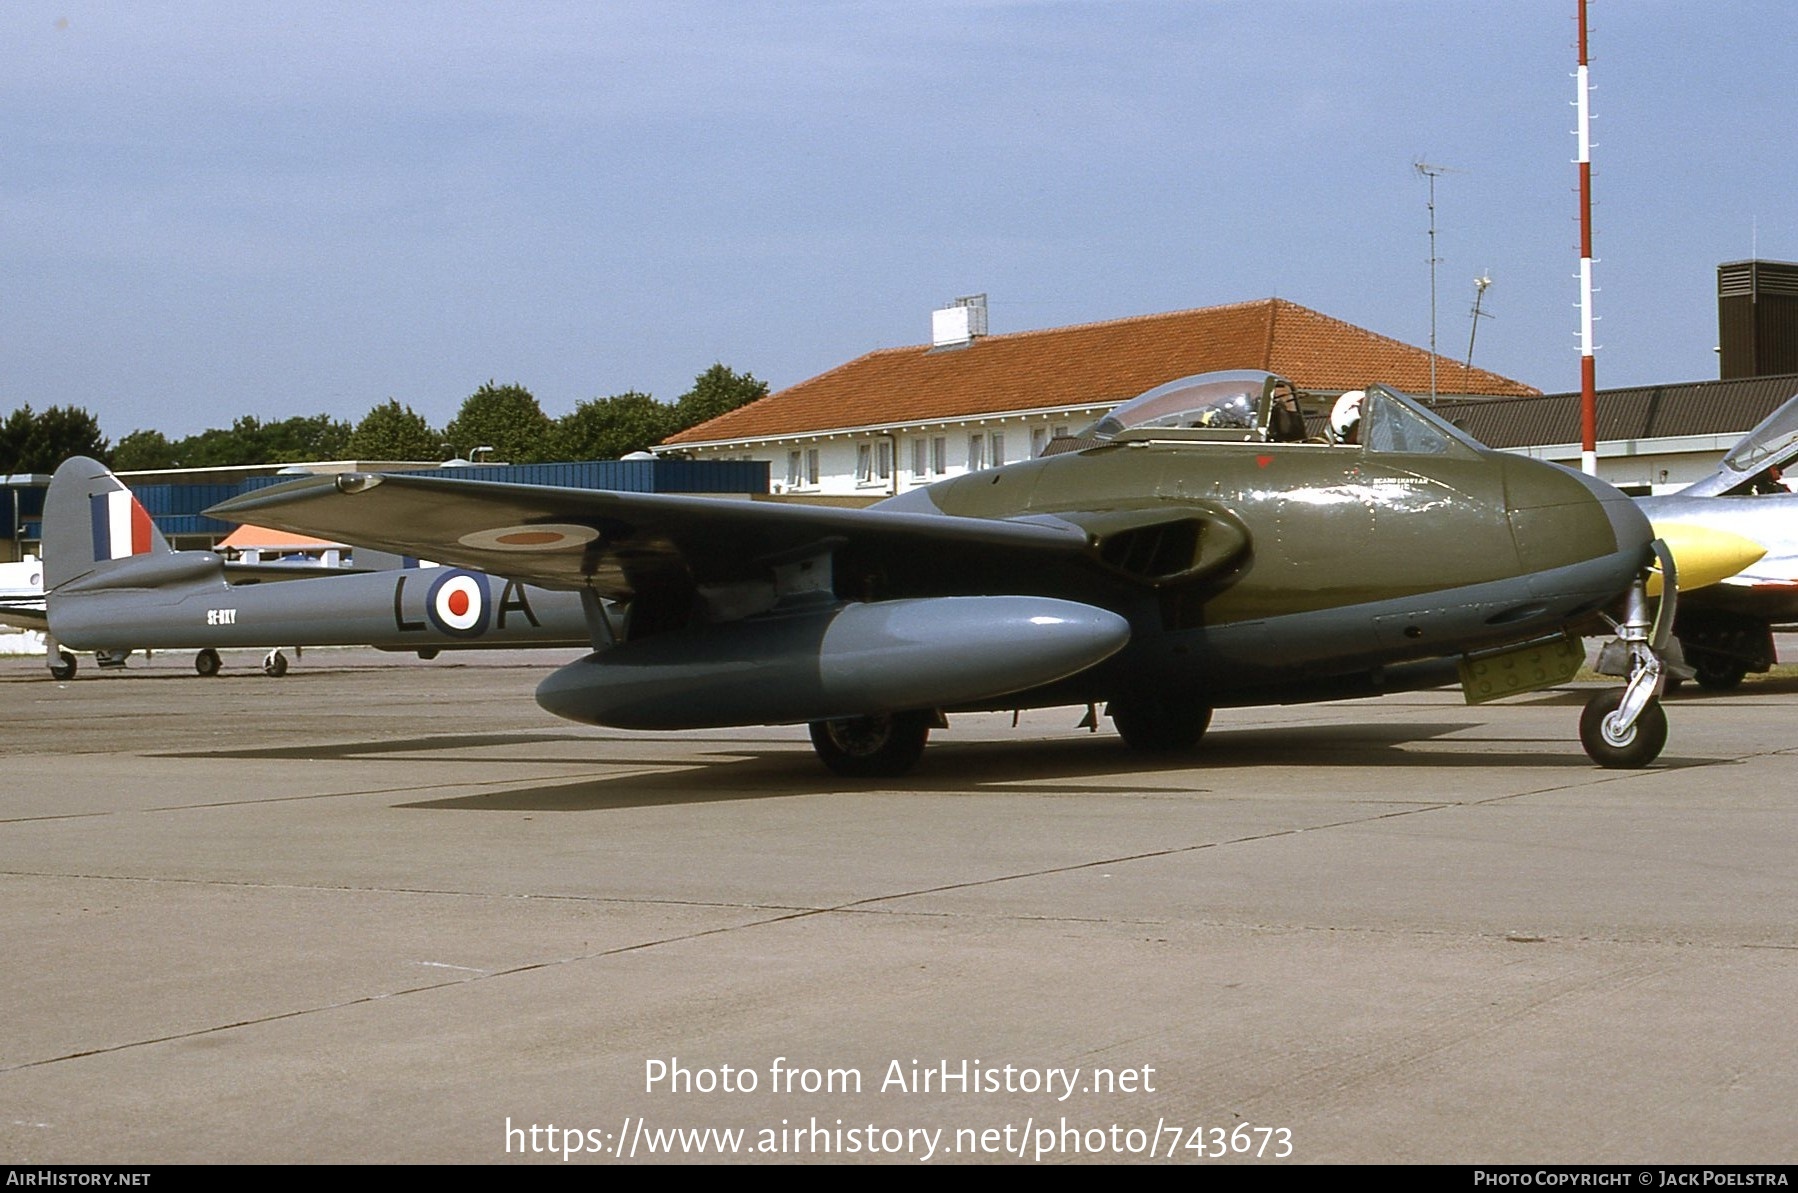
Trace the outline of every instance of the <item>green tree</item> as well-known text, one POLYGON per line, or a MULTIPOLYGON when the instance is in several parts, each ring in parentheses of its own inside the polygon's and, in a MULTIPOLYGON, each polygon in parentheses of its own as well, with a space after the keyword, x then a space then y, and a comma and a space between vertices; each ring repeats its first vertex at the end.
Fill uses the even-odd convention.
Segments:
POLYGON ((685 429, 714 418, 767 395, 768 385, 747 373, 739 374, 721 363, 716 363, 696 377, 694 386, 676 401, 677 430, 685 429))
POLYGON ((555 443, 557 458, 570 460, 617 459, 631 452, 645 450, 677 430, 674 408, 644 393, 630 392, 579 403, 572 412, 557 421, 555 443))
POLYGON ((229 428, 211 428, 171 443, 153 431, 133 433, 147 438, 133 445, 133 451, 154 459, 166 453, 172 457, 172 465, 145 464, 140 466, 227 467, 340 459, 347 455, 351 424, 322 413, 311 416, 296 416, 277 422, 264 423, 254 415, 238 416, 229 428))
POLYGON ((177 467, 179 462, 173 444, 158 430, 136 430, 122 438, 112 452, 112 466, 119 471, 164 469, 177 467))
POLYGON ((346 456, 352 430, 349 423, 321 413, 313 416, 294 416, 277 423, 262 424, 261 444, 262 463, 285 463, 341 459, 346 456))
POLYGON ((518 385, 499 386, 490 381, 464 401, 458 413, 445 428, 445 437, 458 455, 468 459, 477 448, 490 447, 492 451, 482 453, 484 458, 510 463, 538 463, 554 455, 553 433, 554 425, 529 391, 518 385))
POLYGON ((94 416, 81 408, 52 406, 36 414, 28 404, 11 413, 0 426, 0 472, 49 473, 70 456, 83 455, 107 461, 110 448, 94 416))
POLYGON ((241 466, 269 462, 263 425, 254 415, 244 415, 234 420, 231 428, 211 428, 183 438, 173 444, 174 454, 180 466, 189 468, 241 466))
POLYGON ((348 441, 347 455, 358 460, 434 461, 443 459, 444 438, 408 405, 403 407, 391 397, 386 403, 372 408, 357 424, 348 441))

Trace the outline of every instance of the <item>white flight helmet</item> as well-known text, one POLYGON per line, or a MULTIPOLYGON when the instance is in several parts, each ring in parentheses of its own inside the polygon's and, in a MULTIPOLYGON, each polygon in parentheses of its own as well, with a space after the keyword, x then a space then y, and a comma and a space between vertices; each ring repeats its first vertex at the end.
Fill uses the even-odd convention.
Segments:
POLYGON ((1357 389, 1344 392, 1336 401, 1331 412, 1328 431, 1331 442, 1342 444, 1359 443, 1359 428, 1365 392, 1357 389))

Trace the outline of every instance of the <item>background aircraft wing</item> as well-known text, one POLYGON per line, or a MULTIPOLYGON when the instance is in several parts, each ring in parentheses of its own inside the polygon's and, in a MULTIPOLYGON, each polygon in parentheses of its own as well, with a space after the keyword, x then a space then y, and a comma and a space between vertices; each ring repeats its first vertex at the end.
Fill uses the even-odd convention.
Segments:
POLYGON ((925 513, 822 507, 755 501, 508 484, 460 479, 355 473, 298 480, 240 496, 207 510, 207 514, 487 571, 551 588, 591 587, 609 599, 628 600, 640 593, 764 576, 768 567, 850 548, 857 557, 878 559, 884 569, 952 575, 958 568, 989 573, 997 562, 1082 557, 1093 542, 1088 532, 1059 518, 988 519, 925 513))
POLYGON ((44 597, 32 597, 14 598, 0 597, 0 625, 42 632, 48 631, 48 622, 44 597))

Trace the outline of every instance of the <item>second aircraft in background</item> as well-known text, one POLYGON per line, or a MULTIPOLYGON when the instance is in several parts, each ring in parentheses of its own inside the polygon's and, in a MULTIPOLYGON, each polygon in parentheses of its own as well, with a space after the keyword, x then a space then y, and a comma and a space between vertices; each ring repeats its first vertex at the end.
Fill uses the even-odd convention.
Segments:
POLYGON ((1781 469, 1793 469, 1798 482, 1798 397, 1793 397, 1756 426, 1728 452, 1714 474, 1671 495, 1637 498, 1659 535, 1671 543, 1683 566, 1692 552, 1681 548, 1684 541, 1697 539, 1714 548, 1733 541, 1737 552, 1752 556, 1748 564, 1719 583, 1683 596, 1674 629, 1686 662, 1702 686, 1718 690, 1734 688, 1750 672, 1765 672, 1776 662, 1773 628, 1798 625, 1798 495, 1789 488, 1781 469))
POLYGON ((339 573, 329 569, 267 567, 247 573, 229 573, 222 557, 211 551, 173 551, 131 492, 103 464, 77 456, 57 468, 45 499, 43 562, 50 669, 60 679, 76 674, 75 650, 93 651, 114 662, 135 650, 194 650, 196 671, 214 675, 221 667, 220 649, 265 648, 264 669, 273 676, 288 670, 282 647, 367 645, 430 656, 443 649, 506 646, 582 646, 591 638, 579 596, 450 566, 339 573))

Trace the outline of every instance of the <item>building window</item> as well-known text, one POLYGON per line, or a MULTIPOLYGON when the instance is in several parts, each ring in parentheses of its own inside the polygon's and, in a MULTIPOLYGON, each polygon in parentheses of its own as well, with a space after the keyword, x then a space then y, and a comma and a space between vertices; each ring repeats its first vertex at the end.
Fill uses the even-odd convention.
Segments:
POLYGON ((1031 452, 1032 458, 1041 456, 1047 443, 1047 428, 1038 426, 1031 429, 1031 452))
POLYGON ((857 446, 856 480, 858 484, 868 484, 874 480, 873 445, 864 443, 857 446))
POLYGON ((927 474, 928 446, 926 439, 920 437, 912 439, 911 446, 911 472, 914 477, 921 478, 927 474))
POLYGON ((787 452, 787 462, 786 483, 789 488, 798 486, 802 479, 802 453, 797 450, 787 452))
POLYGON ((967 466, 969 471, 977 471, 986 468, 986 446, 985 437, 981 434, 971 434, 968 440, 967 466))
POLYGON ((894 442, 887 438, 881 438, 876 444, 877 478, 883 482, 891 480, 894 470, 894 442))
POLYGON ((807 449, 806 454, 806 484, 813 486, 818 485, 820 480, 819 453, 818 449, 807 449))
POLYGON ((931 441, 931 472, 938 476, 946 474, 946 445, 947 441, 946 437, 934 437, 931 441))
POLYGON ((1004 437, 1003 432, 995 431, 990 434, 990 456, 993 466, 1003 465, 1006 461, 1004 437))

